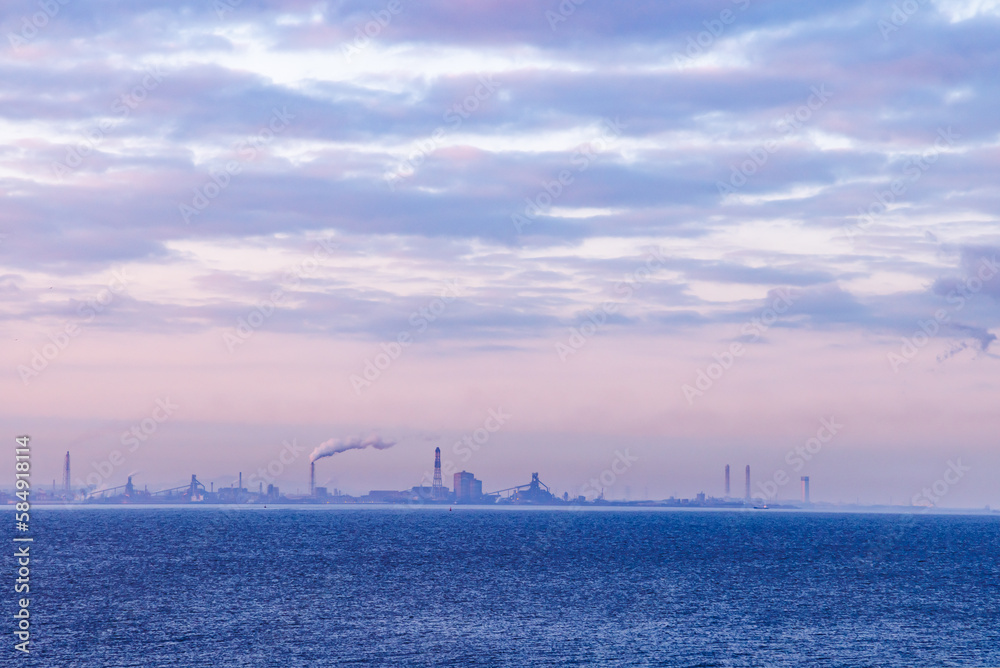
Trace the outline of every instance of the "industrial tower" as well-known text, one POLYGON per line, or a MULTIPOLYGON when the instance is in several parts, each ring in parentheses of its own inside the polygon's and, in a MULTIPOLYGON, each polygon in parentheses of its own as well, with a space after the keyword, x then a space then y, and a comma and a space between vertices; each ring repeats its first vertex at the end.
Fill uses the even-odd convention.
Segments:
POLYGON ((445 498, 446 494, 444 490, 441 469, 441 452, 438 446, 435 450, 435 456, 434 473, 432 487, 432 499, 441 500, 445 498))
POLYGON ((727 464, 725 467, 725 498, 729 498, 730 494, 730 466, 727 464))
POLYGON ((809 476, 803 476, 800 478, 802 490, 802 502, 809 505, 810 501, 809 476))
POLYGON ((747 464, 746 469, 745 478, 746 476, 745 485, 745 498, 746 502, 751 502, 751 489, 750 466, 747 464))
POLYGON ((64 493, 69 494, 71 489, 71 485, 70 464, 70 454, 67 450, 65 457, 64 472, 63 485, 63 489, 64 493))

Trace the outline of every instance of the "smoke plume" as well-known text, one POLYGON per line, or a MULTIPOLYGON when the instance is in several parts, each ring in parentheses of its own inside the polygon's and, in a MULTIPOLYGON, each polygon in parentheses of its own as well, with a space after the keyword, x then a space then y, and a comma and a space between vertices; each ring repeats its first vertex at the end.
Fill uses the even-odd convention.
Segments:
POLYGON ((310 461, 314 461, 350 450, 372 448, 383 450, 391 447, 395 445, 395 441, 385 441, 380 437, 375 434, 366 438, 353 438, 345 440, 335 438, 326 441, 317 446, 310 455, 310 461))

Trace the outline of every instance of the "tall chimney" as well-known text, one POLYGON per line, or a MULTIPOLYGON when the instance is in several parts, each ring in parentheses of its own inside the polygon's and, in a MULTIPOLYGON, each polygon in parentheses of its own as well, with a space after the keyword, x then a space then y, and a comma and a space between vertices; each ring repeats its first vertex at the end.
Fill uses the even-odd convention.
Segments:
POLYGON ((751 466, 747 465, 745 475, 746 478, 745 483, 745 500, 750 503, 751 499, 751 486, 750 467, 751 466))
POLYGON ((69 493, 71 489, 70 476, 70 454, 68 450, 65 457, 64 474, 63 487, 65 493, 69 493))
POLYGON ((730 495, 730 466, 727 464, 725 467, 725 498, 728 498, 730 495))
POLYGON ((309 492, 310 496, 315 496, 315 463, 314 461, 310 463, 310 481, 309 492))
POLYGON ((810 501, 809 476, 802 476, 800 480, 801 480, 802 493, 802 502, 809 505, 810 501))

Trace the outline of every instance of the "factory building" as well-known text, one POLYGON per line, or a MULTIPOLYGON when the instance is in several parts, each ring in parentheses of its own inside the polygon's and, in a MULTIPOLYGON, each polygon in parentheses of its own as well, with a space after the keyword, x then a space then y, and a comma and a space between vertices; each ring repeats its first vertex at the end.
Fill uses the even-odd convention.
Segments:
POLYGON ((476 503, 482 501, 482 481, 475 478, 474 474, 464 471, 454 473, 454 497, 456 503, 476 503))
POLYGON ((530 484, 522 485, 498 491, 492 494, 499 495, 507 492, 509 494, 505 499, 501 499, 499 503, 528 504, 548 504, 557 499, 551 492, 548 486, 541 482, 538 473, 533 472, 530 484))
POLYGON ((425 502, 433 500, 433 487, 429 486, 413 486, 410 491, 410 500, 417 501, 425 502))

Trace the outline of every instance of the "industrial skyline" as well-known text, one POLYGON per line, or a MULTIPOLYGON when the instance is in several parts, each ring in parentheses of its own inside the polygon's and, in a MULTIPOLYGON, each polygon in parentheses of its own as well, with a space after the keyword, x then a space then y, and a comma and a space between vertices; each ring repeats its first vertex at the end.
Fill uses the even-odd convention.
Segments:
MULTIPOLYGON (((307 493, 283 491, 278 483, 256 480, 257 490, 243 484, 243 471, 238 471, 230 484, 215 486, 215 480, 206 485, 194 473, 187 484, 151 490, 147 483, 139 490, 130 474, 123 484, 93 488, 74 488, 66 483, 71 480, 70 451, 65 454, 63 484, 58 488, 54 480, 51 490, 39 489, 37 498, 40 503, 262 503, 339 503, 344 504, 367 503, 566 505, 610 504, 615 505, 651 505, 668 507, 767 508, 798 509, 819 508, 834 509, 846 505, 842 500, 814 503, 811 497, 810 476, 800 476, 799 498, 778 495, 770 480, 760 481, 758 493, 752 489, 751 466, 746 464, 744 495, 739 499, 730 494, 730 464, 724 464, 719 487, 723 494, 715 496, 711 485, 691 496, 654 498, 643 496, 632 499, 627 487, 624 496, 607 494, 605 488, 583 487, 594 494, 557 493, 541 480, 538 472, 532 473, 530 482, 491 491, 484 491, 483 482, 473 473, 465 470, 452 472, 452 488, 444 484, 440 447, 435 447, 433 473, 427 486, 428 475, 420 484, 402 490, 372 489, 366 493, 349 493, 339 488, 330 489, 316 483, 316 461, 347 450, 376 446, 378 450, 390 447, 395 443, 373 438, 350 441, 328 441, 315 450, 308 464, 307 493)), ((861 504, 857 501, 849 507, 879 509, 936 506, 932 491, 926 489, 907 504, 861 504)), ((0 496, 0 503, 12 503, 13 496, 5 490, 0 496)))
MULTIPOLYGON (((510 419, 499 432, 471 428, 464 434, 420 433, 409 438, 392 431, 377 443, 370 436, 330 439, 326 429, 263 429, 254 440, 236 447, 224 435, 218 448, 206 448, 185 459, 175 457, 174 442, 183 441, 187 434, 166 421, 147 436, 136 426, 145 439, 132 442, 133 432, 112 426, 85 439, 58 439, 71 447, 73 487, 122 485, 130 472, 158 489, 183 485, 194 469, 206 483, 229 486, 236 469, 258 481, 308 493, 308 464, 301 464, 318 442, 336 441, 327 448, 350 447, 342 454, 344 466, 322 467, 316 483, 361 492, 374 487, 412 485, 411 471, 420 468, 431 486, 434 468, 420 453, 423 443, 440 449, 442 473, 449 486, 456 470, 490 471, 489 478, 515 482, 528 470, 540 469, 549 484, 575 495, 611 465, 619 449, 639 462, 609 484, 596 484, 614 498, 691 498, 701 491, 725 496, 725 481, 713 483, 715 468, 730 463, 730 495, 745 498, 745 461, 754 469, 752 494, 788 500, 800 499, 799 477, 822 473, 822 501, 883 504, 922 496, 941 506, 966 507, 1000 506, 976 482, 985 472, 977 459, 972 469, 964 456, 924 464, 916 458, 867 454, 865 467, 850 466, 856 456, 847 438, 852 432, 840 422, 822 418, 839 432, 831 440, 821 421, 799 428, 807 437, 810 430, 829 439, 824 444, 818 436, 775 443, 765 448, 750 441, 697 452, 688 444, 663 444, 626 437, 619 440, 627 445, 575 449, 573 437, 558 436, 535 441, 512 429, 510 419), (402 443, 383 454, 362 455, 359 447, 376 451, 394 441, 402 443), (733 469, 744 468, 743 480, 734 481, 733 469)), ((33 437, 46 448, 39 448, 35 464, 49 482, 66 489, 66 448, 50 442, 51 436, 33 437)))

